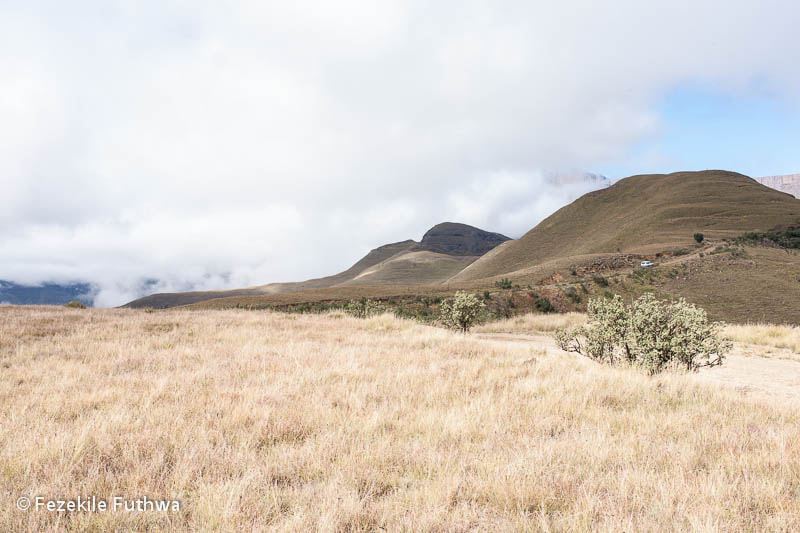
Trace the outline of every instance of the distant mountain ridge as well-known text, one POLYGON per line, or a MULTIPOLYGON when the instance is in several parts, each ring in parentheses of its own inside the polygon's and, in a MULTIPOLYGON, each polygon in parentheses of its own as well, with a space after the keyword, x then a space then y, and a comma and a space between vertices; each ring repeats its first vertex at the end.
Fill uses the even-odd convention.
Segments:
POLYGON ((754 320, 800 324, 800 256, 778 247, 739 245, 737 239, 747 232, 762 232, 800 224, 800 200, 735 172, 711 171, 632 176, 588 193, 554 213, 517 240, 504 240, 495 246, 490 232, 466 230, 460 225, 444 224, 419 242, 409 240, 378 247, 346 271, 336 275, 297 283, 273 284, 231 291, 155 295, 132 302, 128 307, 167 307, 186 304, 193 308, 224 309, 234 307, 275 309, 334 304, 357 298, 376 298, 403 306, 427 306, 430 298, 450 296, 457 290, 479 292, 509 313, 530 311, 538 297, 548 298, 559 311, 584 310, 588 299, 615 293, 629 299, 652 290, 662 298, 684 298, 705 308, 714 319, 743 322, 754 320), (486 241, 491 248, 480 256, 439 253, 476 253, 486 241), (644 270, 636 267, 643 259, 653 260, 657 266, 644 270), (507 278, 514 285, 506 291, 498 282, 507 278), (437 242, 439 230, 444 230, 445 248, 437 242), (693 238, 698 231, 706 237, 700 245, 693 238))
POLYGON ((792 174, 788 175, 767 176, 755 178, 754 179, 763 185, 792 195, 796 198, 800 199, 800 174, 792 174))
POLYGON ((16 305, 58 305, 67 303, 71 301, 79 301, 89 306, 93 305, 94 293, 92 285, 88 283, 71 283, 67 284, 49 283, 44 283, 40 285, 24 285, 9 281, 0 280, 0 303, 4 303, 16 305))
POLYGON ((276 283, 236 290, 154 294, 130 302, 123 307, 147 307, 160 308, 191 304, 221 297, 278 294, 325 288, 375 285, 417 285, 442 283, 457 274, 481 256, 511 239, 507 236, 460 223, 444 222, 429 229, 419 242, 410 239, 381 246, 374 249, 348 269, 335 275, 298 282, 276 283))

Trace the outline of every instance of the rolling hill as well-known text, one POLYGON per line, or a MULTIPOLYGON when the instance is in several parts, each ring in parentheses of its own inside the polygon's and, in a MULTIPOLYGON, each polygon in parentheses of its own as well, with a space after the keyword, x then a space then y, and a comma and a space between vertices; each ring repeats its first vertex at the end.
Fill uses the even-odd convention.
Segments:
POLYGON ((800 220, 800 201, 787 194, 766 187, 743 175, 725 171, 704 171, 700 172, 683 172, 666 175, 641 175, 622 179, 610 187, 589 193, 554 213, 519 239, 482 258, 451 279, 450 283, 469 282, 518 273, 549 261, 590 254, 634 254, 645 255, 691 245, 694 233, 699 232, 712 239, 738 236, 746 231, 767 230, 781 224, 791 224, 800 220))
POLYGON ((540 296, 550 299, 558 311, 583 310, 589 298, 617 293, 629 299, 649 290, 664 298, 683 297, 706 308, 712 318, 733 321, 767 320, 773 322, 800 323, 800 253, 768 243, 743 244, 736 239, 747 233, 800 225, 800 199, 767 187, 741 174, 723 171, 705 171, 630 177, 582 197, 552 214, 517 241, 462 225, 446 223, 430 229, 420 242, 409 240, 376 248, 347 270, 337 275, 298 283, 274 284, 231 291, 153 295, 130 303, 128 307, 168 307, 187 304, 194 308, 245 308, 305 309, 366 297, 394 303, 406 310, 416 305, 430 313, 425 302, 464 289, 483 293, 487 302, 512 314, 530 311, 540 296), (637 269, 639 261, 646 258, 657 262, 652 269, 637 269), (509 277, 513 288, 499 290, 495 282, 509 277), (692 236, 702 232, 706 239, 698 245, 692 236))
MULTIPOLYGON (((482 255, 510 239, 498 233, 489 232, 464 224, 445 222, 433 227, 424 234, 420 242, 409 240, 384 245, 374 249, 348 269, 335 275, 300 282, 278 283, 226 291, 199 291, 179 293, 163 293, 147 296, 130 302, 122 307, 143 308, 141 307, 162 308, 193 304, 219 298, 248 297, 309 291, 336 287, 393 285, 400 286, 410 286, 441 283, 457 274, 482 255)), ((342 293, 351 294, 351 289, 342 293)))

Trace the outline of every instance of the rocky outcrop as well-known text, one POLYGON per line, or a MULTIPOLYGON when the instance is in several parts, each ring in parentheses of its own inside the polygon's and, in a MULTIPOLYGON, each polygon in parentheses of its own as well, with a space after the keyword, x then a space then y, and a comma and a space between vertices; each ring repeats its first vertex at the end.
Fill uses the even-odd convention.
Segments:
POLYGON ((792 195, 796 198, 800 198, 800 174, 792 174, 790 175, 768 176, 756 178, 753 178, 763 185, 792 195))

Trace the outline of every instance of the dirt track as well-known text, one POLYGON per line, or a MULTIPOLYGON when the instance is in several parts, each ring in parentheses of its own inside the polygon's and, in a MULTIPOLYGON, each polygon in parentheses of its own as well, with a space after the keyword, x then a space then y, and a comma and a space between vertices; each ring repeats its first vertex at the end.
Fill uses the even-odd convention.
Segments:
MULTIPOLYGON (((733 351, 727 356, 723 365, 719 367, 703 369, 693 377, 698 380, 732 388, 745 395, 795 403, 800 407, 800 355, 787 350, 740 343, 735 343, 733 351)), ((539 349, 561 352, 552 338, 546 335, 533 335, 498 333, 477 333, 476 337, 488 340, 499 341, 532 343, 539 349)))

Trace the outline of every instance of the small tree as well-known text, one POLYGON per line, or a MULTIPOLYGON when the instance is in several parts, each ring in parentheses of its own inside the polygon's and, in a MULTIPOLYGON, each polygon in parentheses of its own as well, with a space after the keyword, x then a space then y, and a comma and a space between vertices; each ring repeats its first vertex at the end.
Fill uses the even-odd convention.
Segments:
POLYGON ((441 322, 448 328, 459 330, 464 333, 468 332, 476 321, 480 312, 485 306, 484 304, 476 295, 459 291, 453 298, 446 300, 441 304, 440 313, 441 322))
POLYGON ((659 372, 673 364, 678 364, 690 370, 722 364, 725 353, 731 349, 731 343, 720 338, 721 323, 708 323, 705 311, 681 299, 675 302, 661 302, 648 292, 627 307, 618 295, 611 299, 591 299, 588 305, 589 321, 587 325, 556 331, 556 340, 562 349, 583 355, 601 362, 612 364, 623 361, 640 365, 652 374, 659 372))
POLYGON ((704 235, 701 233, 694 233, 693 237, 698 244, 702 243, 704 239, 704 235))

